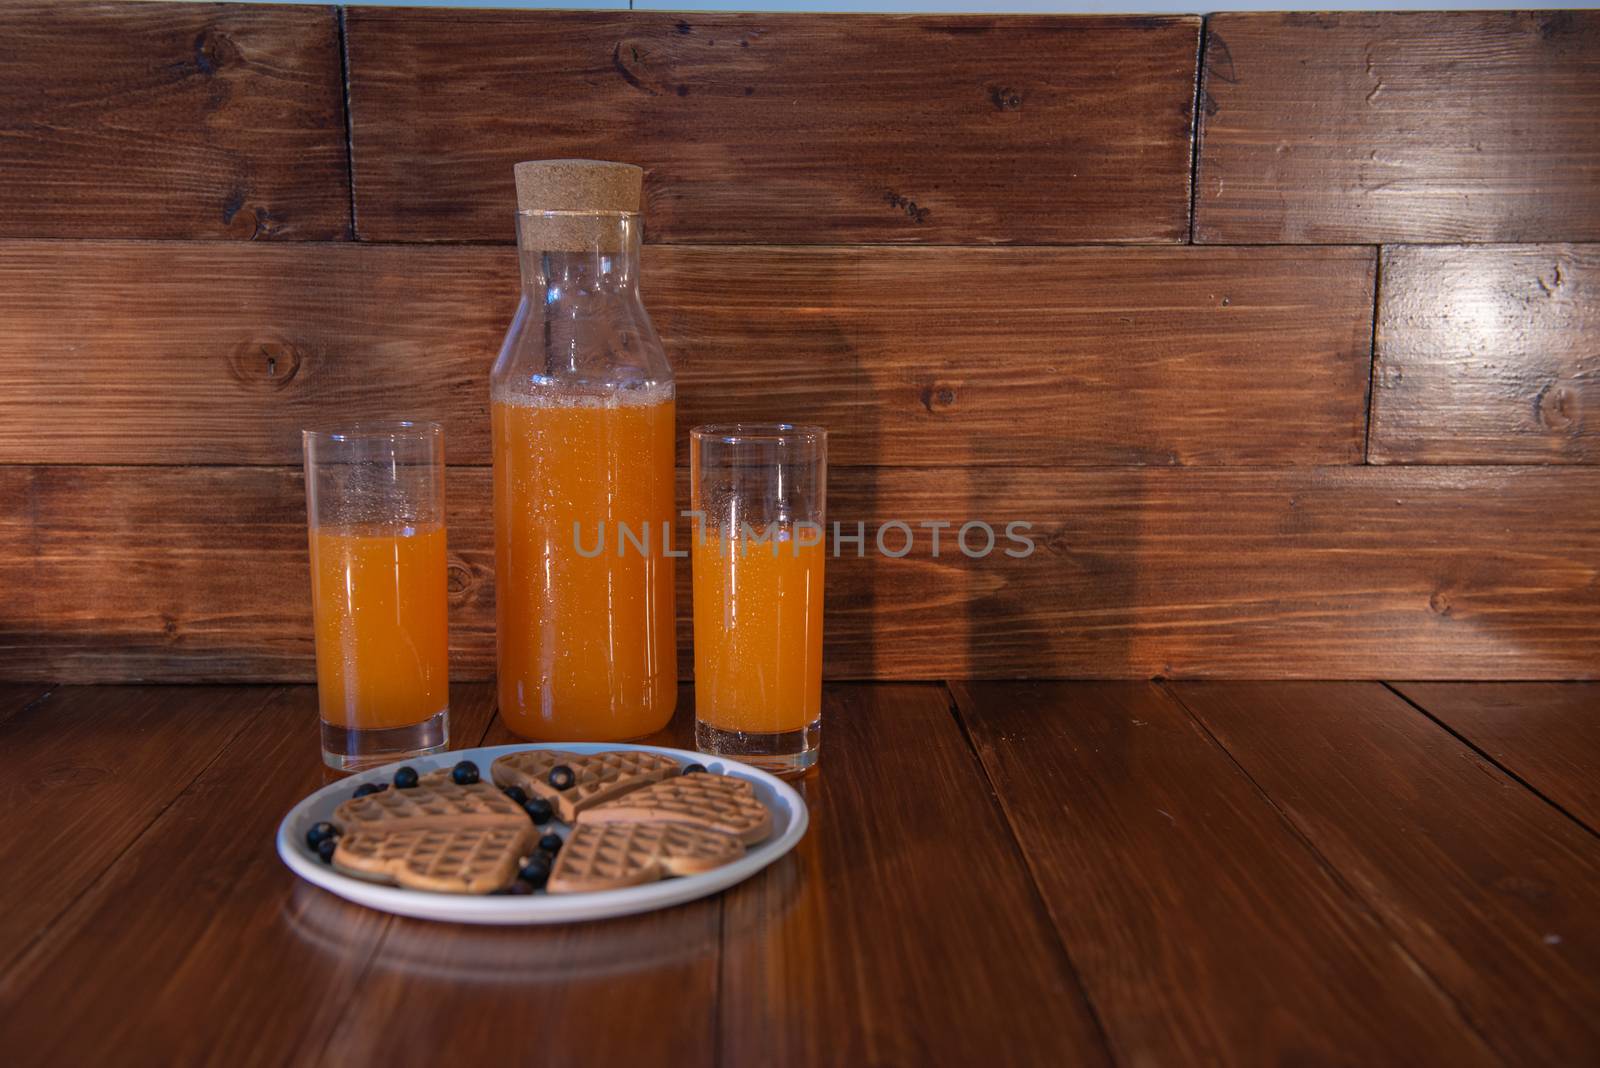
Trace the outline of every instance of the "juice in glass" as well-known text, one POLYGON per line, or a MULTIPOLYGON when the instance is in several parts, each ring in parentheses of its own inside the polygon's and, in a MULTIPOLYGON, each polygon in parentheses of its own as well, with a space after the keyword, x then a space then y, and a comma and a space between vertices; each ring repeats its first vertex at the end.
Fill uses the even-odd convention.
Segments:
POLYGON ((750 537, 695 539, 693 550, 694 637, 696 656, 695 700, 697 720, 720 731, 770 735, 803 730, 821 717, 822 598, 825 551, 820 540, 788 535, 758 541, 750 537))
POLYGON ((448 707, 448 626, 446 534, 440 525, 387 529, 371 527, 312 527, 310 537, 319 705, 323 722, 355 731, 410 727, 436 715, 448 707))
POLYGON ((695 528, 692 544, 692 567, 697 749, 708 754, 732 757, 780 775, 803 773, 817 762, 820 753, 822 634, 826 492, 826 432, 822 427, 787 424, 725 424, 694 427, 690 435, 690 489, 695 528))
POLYGON ((677 677, 673 610, 674 568, 665 538, 674 518, 674 400, 670 387, 594 395, 498 391, 492 402, 496 539, 499 710, 510 730, 533 740, 615 740, 641 736, 663 728, 675 709, 677 677))
POLYGON ((442 750, 448 745, 448 588, 445 520, 443 430, 437 423, 396 420, 303 432, 311 583, 323 759, 329 766, 347 771, 442 750))

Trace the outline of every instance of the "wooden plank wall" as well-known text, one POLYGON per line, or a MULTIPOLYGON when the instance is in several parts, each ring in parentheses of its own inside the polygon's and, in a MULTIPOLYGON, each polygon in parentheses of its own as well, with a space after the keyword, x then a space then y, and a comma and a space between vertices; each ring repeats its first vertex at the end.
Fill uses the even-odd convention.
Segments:
POLYGON ((827 668, 832 677, 1600 677, 1600 48, 1600 14, 1586 12, 1172 17, 917 17, 425 11, 167 4, 9 5, 0 14, 0 569, 0 679, 306 680, 312 676, 298 429, 328 420, 402 414, 443 420, 448 435, 455 677, 481 680, 493 670, 486 375, 516 297, 510 165, 521 158, 573 155, 634 160, 647 167, 646 297, 680 376, 680 428, 725 417, 815 419, 833 428, 831 518, 846 523, 1028 520, 1038 548, 1030 558, 933 556, 926 534, 904 559, 846 555, 829 570, 827 668))

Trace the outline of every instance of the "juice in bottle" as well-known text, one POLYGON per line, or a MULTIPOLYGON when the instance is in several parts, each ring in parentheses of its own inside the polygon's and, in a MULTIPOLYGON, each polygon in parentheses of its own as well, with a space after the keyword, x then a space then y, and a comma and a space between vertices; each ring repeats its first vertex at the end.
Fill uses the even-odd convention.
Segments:
POLYGON ((674 380, 666 355, 639 295, 641 169, 623 164, 576 160, 522 162, 515 168, 522 298, 491 376, 495 511, 498 683, 499 710, 505 725, 522 737, 539 741, 618 740, 642 736, 665 727, 675 710, 677 675, 674 623, 674 569, 666 538, 674 516, 674 380))
POLYGON ((802 730, 819 719, 821 709, 822 601, 825 549, 821 542, 787 536, 757 540, 742 536, 731 539, 694 539, 692 559, 696 669, 695 696, 697 721, 720 731, 773 735, 802 730))
POLYGON ((352 730, 399 728, 422 723, 448 707, 448 626, 446 537, 442 525, 390 529, 312 527, 310 539, 319 705, 323 722, 352 730))
POLYGON ((659 729, 671 715, 676 699, 673 561, 661 543, 674 518, 673 403, 671 392, 659 390, 638 395, 497 397, 491 406, 496 470, 496 573, 513 578, 498 586, 499 703, 507 724, 521 735, 546 739, 604 739, 636 737, 659 729))

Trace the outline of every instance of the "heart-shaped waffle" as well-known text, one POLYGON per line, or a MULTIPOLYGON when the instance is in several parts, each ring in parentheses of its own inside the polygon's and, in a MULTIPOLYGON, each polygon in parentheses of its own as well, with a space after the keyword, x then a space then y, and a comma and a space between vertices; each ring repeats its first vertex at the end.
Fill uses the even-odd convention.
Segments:
POLYGON ((525 811, 494 785, 481 782, 469 785, 458 785, 452 782, 429 782, 406 789, 395 788, 344 801, 333 813, 332 820, 343 833, 397 831, 499 827, 523 828, 530 825, 525 811))
POLYGON ((681 824, 629 822, 579 823, 572 831, 558 855, 546 888, 551 894, 608 890, 652 882, 671 875, 692 875, 718 868, 745 855, 743 843, 730 836, 681 824))
POLYGON ((767 838, 772 830, 772 814, 748 781, 725 775, 695 773, 675 776, 633 791, 618 799, 584 810, 579 817, 579 824, 606 822, 644 822, 685 824, 733 836, 748 846, 767 838))
POLYGON ((582 758, 577 753, 553 749, 534 749, 518 751, 502 755, 493 761, 490 771, 491 781, 503 787, 516 785, 532 796, 532 785, 536 782, 547 783, 548 771, 560 764, 570 764, 582 758))
POLYGON ((495 761, 491 774, 497 784, 521 786, 530 796, 542 797, 551 802, 561 820, 572 824, 581 812, 676 773, 679 768, 678 762, 667 755, 644 751, 621 750, 582 755, 544 750, 530 750, 503 756, 495 761), (560 791, 549 784, 549 770, 563 764, 572 770, 575 780, 570 787, 560 791))
POLYGON ((332 859, 335 868, 371 876, 379 876, 402 887, 432 891, 483 894, 508 886, 515 876, 521 859, 533 848, 533 827, 525 817, 520 827, 510 825, 451 829, 420 829, 401 831, 348 833, 340 838, 332 859))

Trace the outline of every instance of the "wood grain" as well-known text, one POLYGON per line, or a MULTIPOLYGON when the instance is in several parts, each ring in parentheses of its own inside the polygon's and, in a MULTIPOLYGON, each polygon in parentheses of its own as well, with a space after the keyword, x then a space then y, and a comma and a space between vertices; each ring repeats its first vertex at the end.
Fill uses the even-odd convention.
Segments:
MULTIPOLYGON (((661 247, 646 250, 646 295, 679 377, 679 439, 698 423, 733 420, 813 421, 829 426, 834 464, 1299 464, 1359 462, 1365 428, 1374 260, 1370 250, 1346 249, 786 249, 661 247)), ((299 463, 302 427, 405 414, 443 421, 452 463, 488 463, 488 372, 519 295, 514 254, 509 249, 295 246, 0 243, 0 461, 64 463, 299 463)))
MULTIPOLYGON (((314 680, 303 481, 299 471, 281 468, 174 468, 0 467, 0 574, 0 588, 9 592, 0 606, 0 670, 69 681, 142 680, 314 680)), ((492 523, 487 469, 460 471, 446 479, 451 551, 449 565, 454 680, 489 679, 493 660, 492 523)))
MULTIPOLYGON (((1596 1060, 1598 840, 1379 685, 1179 684, 1202 725, 1161 685, 1034 683, 957 684, 958 715, 939 686, 834 684, 825 688, 826 739, 820 769, 802 782, 813 824, 796 852, 722 897, 632 920, 537 931, 411 923, 350 905, 294 879, 267 845, 284 810, 332 776, 318 761, 313 688, 66 688, 0 722, 0 743, 42 801, 3 824, 0 916, 37 916, 23 955, 0 970, 0 1024, 9 1064, 340 1064, 414 1061, 418 1051, 447 1050, 472 1063, 784 1064, 1445 1063, 1579 1064, 1596 1060), (50 778, 83 757, 169 796, 147 820, 128 823, 129 800, 81 777, 65 785, 50 778), (40 888, 40 872, 91 837, 92 876, 78 887, 40 888), (210 734, 221 749, 201 772, 160 778, 157 769, 210 734)), ((456 744, 503 741, 488 684, 451 688, 456 744)), ((1523 688, 1530 723, 1556 706, 1523 688)), ((682 714, 658 741, 682 740, 690 719, 682 714)), ((1508 691, 1482 706, 1500 716, 1517 698, 1508 691)))
POLYGON ((0 133, 7 147, 0 154, 0 237, 88 238, 323 239, 343 237, 349 231, 349 191, 338 29, 333 9, 206 4, 24 3, 0 5, 0 133))
POLYGON ((1396 690, 1594 832, 1600 835, 1600 686, 1586 683, 1405 683, 1395 685, 1396 690))
POLYGON ((1383 250, 1369 457, 1375 462, 1476 463, 1541 462, 1600 463, 1600 257, 1600 245, 1550 245, 1434 248, 1404 247, 1383 250))
POLYGON ((1312 242, 1595 241, 1600 233, 1600 13, 1579 11, 1286 14, 1222 14, 1208 18, 1195 213, 1195 239, 1208 242, 1312 242))
MULTIPOLYGON (((825 667, 831 678, 927 678, 1038 675, 1107 677, 1600 678, 1594 634, 1600 625, 1600 531, 1591 502, 1600 501, 1600 473, 1583 467, 1347 468, 1283 469, 837 469, 831 473, 829 516, 848 537, 863 523, 864 548, 843 541, 828 571, 825 667), (924 522, 988 521, 997 531, 993 552, 971 560, 957 547, 958 526, 942 527, 939 558, 924 522), (871 544, 877 527, 893 518, 909 525, 915 544, 904 558, 880 557, 871 544), (1031 522, 1032 554, 1004 537, 1005 523, 1031 522)), ((0 467, 0 499, 17 503, 0 515, 0 587, 15 592, 0 604, 0 671, 13 680, 310 680, 312 648, 300 473, 282 468, 0 467)), ((448 477, 453 667, 457 680, 489 678, 493 670, 492 553, 488 471, 455 468, 448 477)), ((680 664, 690 666, 688 567, 679 568, 680 664)), ((884 547, 899 552, 906 532, 888 529, 884 547)), ((980 554, 986 540, 974 527, 966 546, 980 554)))
POLYGON ((6 816, 0 839, 0 862, 7 872, 7 907, 0 911, 0 972, 78 896, 102 877, 108 865, 201 773, 245 723, 277 693, 273 689, 198 687, 181 702, 198 712, 186 723, 173 712, 172 694, 138 687, 63 688, 0 722, 0 744, 11 767, 0 790, 6 816), (161 745, 149 744, 152 733, 164 737, 161 745))
POLYGON ((0 683, 0 726, 23 712, 51 691, 52 686, 36 683, 0 683))
POLYGON ((1445 988, 1506 1063, 1534 1065, 1594 1063, 1600 1054, 1600 844, 1593 835, 1481 759, 1391 692, 1376 684, 1239 683, 1178 684, 1175 692, 1435 980, 1445 988))
POLYGON ((645 216, 651 241, 1021 243, 1180 241, 1186 237, 1191 115, 1199 20, 1193 17, 1087 18, 890 17, 855 15, 431 12, 355 8, 347 16, 357 228, 364 240, 514 240, 512 165, 523 158, 579 157, 626 160, 646 167, 645 216))
POLYGON ((381 1056, 403 1063, 419 1049, 435 1049, 441 1035, 481 1063, 589 1065, 642 1064, 711 1066, 717 1034, 717 970, 720 900, 714 898, 659 912, 598 923, 516 928, 473 927, 394 918, 354 997, 333 1027, 320 1062, 328 1064, 376 1064, 381 1056))
MULTIPOLYGON (((99 877, 0 982, 0 1018, 10 1059, 19 1064, 189 1064, 225 1060, 255 1064, 307 1063, 327 1042, 389 917, 343 902, 296 880, 271 849, 276 824, 294 803, 335 776, 321 765, 313 688, 290 688, 248 717, 223 707, 202 688, 150 689, 160 712, 124 751, 148 763, 195 733, 207 717, 230 724, 239 734, 204 773, 184 790, 121 858, 89 850, 99 877)), ((492 686, 452 687, 452 726, 458 742, 480 738, 493 711, 492 686)))
POLYGON ((795 852, 764 874, 725 893, 721 1062, 756 1065, 773 1057, 790 1064, 1108 1064, 1105 1047, 998 811, 941 688, 930 686, 825 687, 821 771, 803 783, 813 823, 795 852))
POLYGON ((1439 991, 1397 950, 1390 938, 1334 880, 1259 792, 1168 695, 1148 683, 953 683, 960 711, 1118 1060, 1128 1064, 1422 1062, 1486 1064, 1495 1062, 1439 991))

